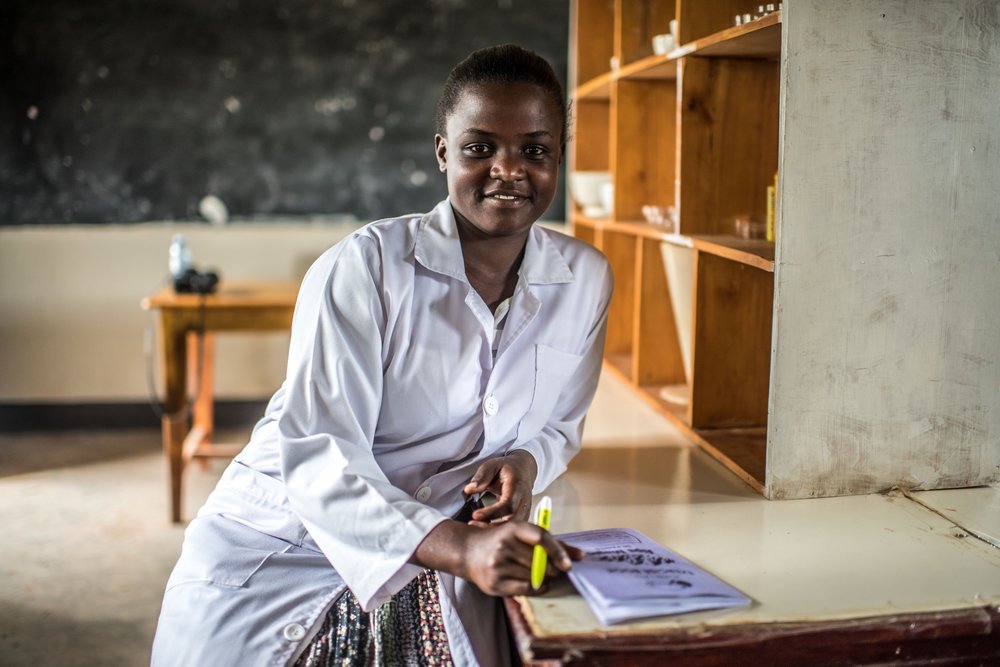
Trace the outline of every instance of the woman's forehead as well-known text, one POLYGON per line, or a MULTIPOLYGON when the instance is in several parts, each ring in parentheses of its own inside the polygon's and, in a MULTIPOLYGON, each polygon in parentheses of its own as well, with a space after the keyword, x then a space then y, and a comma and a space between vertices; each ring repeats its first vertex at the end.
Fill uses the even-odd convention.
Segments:
POLYGON ((463 131, 469 123, 504 122, 518 122, 532 126, 529 132, 540 130, 548 130, 555 134, 562 123, 558 108, 551 96, 542 87, 532 83, 517 82, 515 83, 486 83, 467 86, 462 92, 458 102, 448 117, 449 130, 463 131))

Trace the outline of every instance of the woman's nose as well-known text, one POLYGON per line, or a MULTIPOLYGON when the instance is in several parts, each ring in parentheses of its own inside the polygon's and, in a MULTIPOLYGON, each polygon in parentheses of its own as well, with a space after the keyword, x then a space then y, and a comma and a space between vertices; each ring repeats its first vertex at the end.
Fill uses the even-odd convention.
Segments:
POLYGON ((498 152, 495 156, 490 168, 490 177, 496 179, 504 181, 509 181, 520 180, 524 178, 525 172, 523 162, 521 156, 507 152, 498 152))

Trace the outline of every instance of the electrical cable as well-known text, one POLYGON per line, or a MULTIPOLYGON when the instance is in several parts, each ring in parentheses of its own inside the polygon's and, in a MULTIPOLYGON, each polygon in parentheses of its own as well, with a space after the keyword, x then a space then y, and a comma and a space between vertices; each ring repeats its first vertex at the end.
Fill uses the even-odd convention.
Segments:
MULTIPOLYGON (((174 419, 187 419, 192 415, 194 406, 201 396, 202 388, 201 378, 204 365, 206 314, 206 294, 198 293, 198 319, 195 331, 197 336, 196 361, 194 373, 195 390, 178 413, 169 416, 174 419)), ((155 320, 156 315, 151 310, 150 318, 145 329, 143 346, 145 359, 147 388, 149 404, 156 417, 161 420, 168 415, 165 409, 164 402, 160 400, 156 386, 156 374, 154 353, 156 333, 155 320)))

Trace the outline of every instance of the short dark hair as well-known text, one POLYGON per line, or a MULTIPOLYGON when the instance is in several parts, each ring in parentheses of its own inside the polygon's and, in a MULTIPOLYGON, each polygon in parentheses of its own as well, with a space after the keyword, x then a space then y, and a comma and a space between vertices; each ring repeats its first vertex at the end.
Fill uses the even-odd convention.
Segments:
POLYGON ((509 43, 484 48, 473 52, 453 68, 447 79, 437 106, 436 129, 438 134, 445 136, 447 120, 467 88, 486 83, 528 83, 537 85, 545 91, 555 103, 561 118, 561 143, 565 144, 568 135, 569 111, 562 85, 549 62, 534 52, 514 44, 509 43))

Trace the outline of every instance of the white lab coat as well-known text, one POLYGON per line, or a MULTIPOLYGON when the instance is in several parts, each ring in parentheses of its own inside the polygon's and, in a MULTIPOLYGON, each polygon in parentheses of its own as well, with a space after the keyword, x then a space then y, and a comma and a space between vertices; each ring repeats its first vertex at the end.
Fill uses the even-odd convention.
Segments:
MULTIPOLYGON (((182 554, 167 587, 153 649, 153 665, 285 665, 294 660, 346 584, 367 611, 389 599, 422 569, 407 562, 428 532, 463 505, 462 488, 482 462, 520 448, 532 453, 539 467, 534 492, 540 492, 562 472, 579 447, 584 417, 596 389, 613 278, 605 258, 588 244, 538 226, 532 227, 494 362, 492 355, 494 316, 468 282, 451 204, 445 199, 432 212, 371 223, 323 253, 303 279, 293 321, 286 381, 272 398, 247 447, 237 456, 187 531, 182 554)), ((456 665, 504 664, 508 658, 502 611, 495 600, 464 580, 440 573, 439 584, 445 627, 456 665)))

